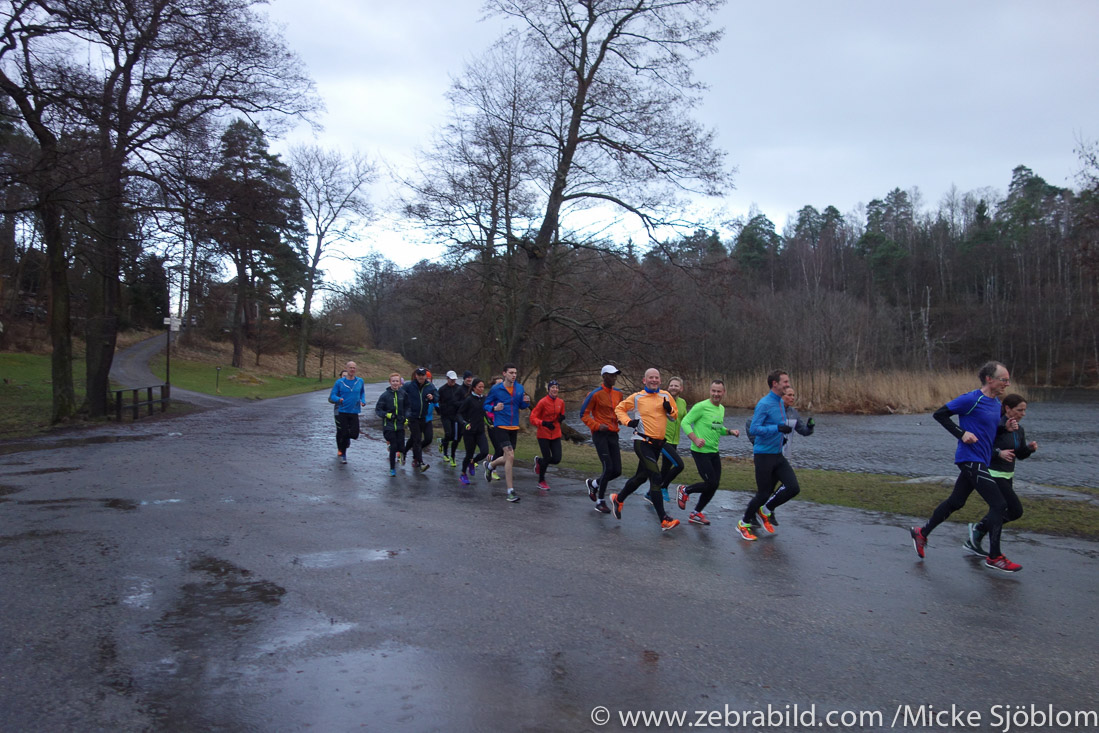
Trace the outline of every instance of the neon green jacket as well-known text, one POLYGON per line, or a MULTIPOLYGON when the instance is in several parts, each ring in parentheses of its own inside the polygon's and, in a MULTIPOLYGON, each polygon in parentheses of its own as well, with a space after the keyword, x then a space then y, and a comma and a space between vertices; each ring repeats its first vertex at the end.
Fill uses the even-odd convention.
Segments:
MULTIPOLYGON (((668 416, 666 431, 668 443, 674 446, 680 443, 682 419, 673 420, 671 416, 668 416)), ((681 418, 687 414, 687 406, 685 400, 677 396, 674 400, 676 404, 676 414, 681 418)))
POLYGON ((694 404, 681 422, 682 429, 688 436, 693 433, 704 441, 704 446, 698 447, 692 442, 690 446, 691 451, 702 453, 718 453, 718 443, 720 437, 731 434, 731 430, 724 426, 724 405, 715 405, 708 399, 694 404))

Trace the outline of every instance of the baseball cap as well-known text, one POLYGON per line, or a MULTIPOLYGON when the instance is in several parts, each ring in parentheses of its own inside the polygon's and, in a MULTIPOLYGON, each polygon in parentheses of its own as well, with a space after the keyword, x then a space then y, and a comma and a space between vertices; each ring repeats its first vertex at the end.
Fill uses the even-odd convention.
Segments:
POLYGON ((463 374, 463 379, 473 377, 474 375, 472 371, 466 370, 465 370, 463 374))
POLYGON ((414 372, 415 374, 426 375, 427 371, 425 367, 417 367, 414 372))
POLYGON ((606 374, 617 374, 621 372, 617 368, 610 364, 604 365, 601 370, 601 375, 606 374))
POLYGON ((457 375, 455 371, 451 370, 450 370, 446 372, 446 374, 447 379, 457 380, 457 375))

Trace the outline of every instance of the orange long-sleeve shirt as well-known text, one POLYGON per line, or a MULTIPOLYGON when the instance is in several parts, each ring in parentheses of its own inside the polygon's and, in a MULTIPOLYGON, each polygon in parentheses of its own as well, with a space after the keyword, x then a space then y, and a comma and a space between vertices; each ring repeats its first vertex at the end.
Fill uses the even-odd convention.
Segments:
POLYGON ((616 388, 602 385, 586 395, 581 408, 581 420, 590 428, 593 433, 598 431, 601 425, 613 432, 619 432, 619 423, 615 413, 615 408, 622 399, 622 392, 616 388))
POLYGON ((635 412, 640 422, 635 429, 635 439, 651 438, 657 440, 665 440, 668 417, 676 419, 678 415, 678 407, 674 398, 664 390, 653 392, 639 391, 623 399, 615 408, 615 413, 619 422, 624 425, 630 421, 630 411, 635 412), (666 413, 664 409, 664 402, 670 403, 671 413, 666 413))

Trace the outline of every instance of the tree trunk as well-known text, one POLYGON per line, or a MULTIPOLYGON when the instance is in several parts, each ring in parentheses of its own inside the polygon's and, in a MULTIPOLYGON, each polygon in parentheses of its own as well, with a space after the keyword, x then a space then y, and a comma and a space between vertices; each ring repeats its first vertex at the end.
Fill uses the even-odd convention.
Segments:
POLYGON ((311 313, 311 303, 314 291, 313 286, 314 271, 309 275, 303 296, 303 304, 302 319, 299 334, 297 361, 297 376, 306 377, 306 362, 308 354, 308 344, 312 331, 313 319, 311 313))
POLYGON ((51 360, 52 407, 51 420, 54 424, 68 420, 74 415, 76 408, 76 399, 73 381, 72 360, 73 356, 70 311, 70 294, 67 277, 68 271, 68 262, 65 255, 60 213, 58 207, 51 202, 44 202, 39 206, 48 263, 50 296, 48 308, 50 336, 52 348, 51 360))
POLYGON ((96 213, 97 233, 89 259, 90 264, 88 316, 86 322, 86 391, 85 402, 90 417, 104 417, 108 410, 109 375, 116 346, 120 297, 120 242, 123 230, 124 206, 122 160, 111 150, 103 154, 102 191, 103 198, 96 213))

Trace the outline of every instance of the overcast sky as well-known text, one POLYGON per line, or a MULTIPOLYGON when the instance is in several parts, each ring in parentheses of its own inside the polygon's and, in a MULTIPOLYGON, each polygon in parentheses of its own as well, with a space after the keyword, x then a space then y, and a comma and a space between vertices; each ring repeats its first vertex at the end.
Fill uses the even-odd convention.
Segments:
MULTIPOLYGON (((927 1, 915 3, 779 0, 772 2, 729 2, 716 20, 727 31, 718 52, 695 66, 699 77, 711 86, 696 117, 714 130, 736 168, 736 191, 710 205, 744 216, 753 205, 769 216, 781 232, 788 217, 805 205, 834 206, 845 214, 895 188, 920 188, 923 208, 933 208, 953 184, 962 193, 986 187, 1005 191, 1013 168, 1022 163, 1053 185, 1075 187, 1077 141, 1099 139, 1099 3, 1091 0, 1012 2, 985 0, 927 1)), ((316 143, 349 151, 356 148, 403 169, 446 116, 445 90, 464 64, 484 51, 505 27, 500 19, 483 20, 478 0, 417 0, 407 3, 372 0, 271 0, 266 13, 283 28, 289 45, 302 57, 328 107, 316 143)), ((390 219, 384 219, 369 229, 364 243, 404 266, 438 251, 430 247, 403 247, 390 219)), ((374 193, 380 208, 394 185, 385 181, 374 193)), ((310 132, 299 128, 292 141, 311 141, 310 132)))

